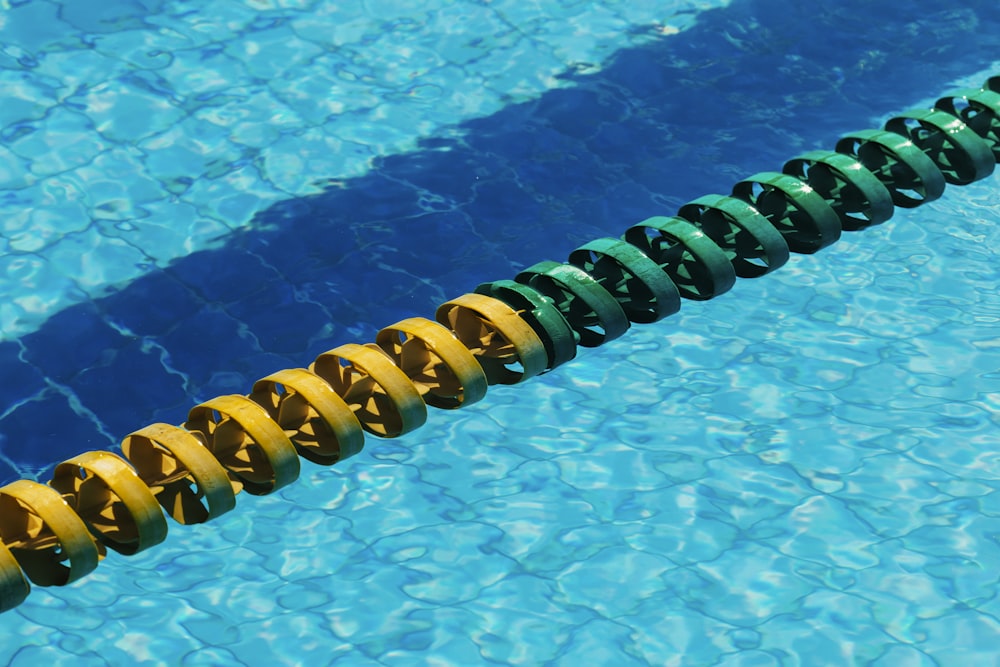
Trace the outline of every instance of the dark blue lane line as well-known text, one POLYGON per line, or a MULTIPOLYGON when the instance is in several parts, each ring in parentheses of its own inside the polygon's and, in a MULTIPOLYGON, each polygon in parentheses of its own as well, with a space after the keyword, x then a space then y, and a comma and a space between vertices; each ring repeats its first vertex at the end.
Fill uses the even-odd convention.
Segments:
POLYGON ((575 246, 599 236, 620 234, 628 225, 654 214, 672 214, 678 206, 702 194, 728 191, 737 180, 759 170, 776 168, 799 151, 832 146, 839 134, 867 127, 916 99, 944 92, 954 79, 988 66, 1000 52, 1000 5, 990 0, 944 10, 938 1, 916 0, 902 8, 859 0, 790 8, 782 0, 736 0, 727 8, 703 12, 694 28, 643 47, 622 51, 597 71, 585 66, 564 76, 572 87, 550 91, 532 102, 513 104, 488 117, 468 121, 412 152, 379 160, 370 174, 332 186, 322 194, 280 202, 257 215, 251 228, 234 235, 223 248, 191 254, 96 301, 67 308, 18 341, 0 343, 0 483, 24 476, 47 476, 51 465, 84 450, 115 447, 123 435, 152 421, 181 422, 194 403, 224 393, 246 393, 254 380, 279 368, 301 366, 336 343, 369 341, 377 329, 407 316, 431 316, 437 304, 486 280, 512 277, 517 270, 542 259, 562 260, 575 246))

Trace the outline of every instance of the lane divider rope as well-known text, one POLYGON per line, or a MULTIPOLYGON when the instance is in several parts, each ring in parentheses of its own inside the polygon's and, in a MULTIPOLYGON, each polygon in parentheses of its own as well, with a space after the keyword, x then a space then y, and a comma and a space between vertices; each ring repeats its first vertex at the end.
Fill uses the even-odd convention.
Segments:
POLYGON ((990 77, 981 89, 956 90, 939 99, 933 108, 905 112, 887 120, 883 129, 854 132, 838 140, 834 151, 810 151, 788 161, 779 172, 760 172, 737 183, 729 195, 707 195, 682 206, 676 216, 656 216, 629 227, 621 239, 601 238, 573 250, 565 263, 545 261, 524 269, 511 280, 492 281, 439 306, 434 319, 408 318, 379 331, 374 343, 342 345, 319 355, 307 369, 284 369, 255 382, 249 394, 220 396, 193 407, 184 425, 152 424, 127 435, 121 443, 122 455, 92 450, 57 465, 48 484, 23 479, 0 487, 0 613, 24 602, 31 586, 61 586, 80 580, 96 568, 109 549, 131 556, 161 543, 167 536, 167 515, 178 524, 204 523, 233 510, 238 494, 265 495, 292 483, 300 473, 299 457, 327 466, 361 452, 366 432, 387 439, 418 429, 427 419, 427 407, 456 410, 484 399, 488 385, 519 383, 573 360, 578 346, 593 347, 622 336, 632 324, 654 322, 679 311, 681 299, 706 300, 729 291, 739 277, 756 278, 782 267, 791 252, 812 254, 838 241, 843 230, 854 231, 889 221, 896 207, 913 208, 941 197, 946 184, 968 184, 990 175, 1000 158, 1000 76, 990 77))

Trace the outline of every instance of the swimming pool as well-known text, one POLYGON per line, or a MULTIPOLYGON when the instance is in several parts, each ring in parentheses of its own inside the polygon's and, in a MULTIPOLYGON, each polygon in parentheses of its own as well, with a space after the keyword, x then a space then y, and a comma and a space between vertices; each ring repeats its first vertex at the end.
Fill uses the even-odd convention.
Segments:
MULTIPOLYGON (((410 316, 428 316, 448 298, 663 213, 814 148, 832 148, 838 138, 997 72, 998 9, 975 1, 948 10, 927 1, 881 14, 859 1, 805 12, 765 1, 722 3, 482 3, 365 3, 352 10, 321 3, 119 3, 81 10, 66 2, 9 3, 4 15, 3 73, 15 99, 3 108, 4 284, 0 445, 9 479, 49 475, 51 464, 88 449, 113 448, 123 435, 151 421, 181 423, 191 405, 223 393, 245 393, 257 377, 301 365, 338 343, 371 340, 379 328, 410 316)), ((642 327, 522 386, 493 388, 483 402, 457 412, 431 412, 428 425, 396 441, 369 440, 364 452, 329 469, 305 464, 299 481, 268 497, 242 498, 236 510, 202 526, 172 527, 166 543, 129 559, 112 554, 92 575, 66 588, 36 589, 24 604, 1 616, 6 663, 324 664, 978 664, 991 661, 996 636, 997 416, 996 175, 838 242, 706 303, 687 302, 676 316, 642 327)))

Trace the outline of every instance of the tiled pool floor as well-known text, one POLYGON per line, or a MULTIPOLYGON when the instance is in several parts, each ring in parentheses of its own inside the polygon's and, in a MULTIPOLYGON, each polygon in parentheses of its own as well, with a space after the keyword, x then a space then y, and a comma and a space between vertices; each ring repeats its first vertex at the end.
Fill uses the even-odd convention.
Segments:
MULTIPOLYGON (((0 67, 13 99, 1 111, 0 281, 11 296, 0 303, 0 447, 4 479, 45 474, 50 464, 83 450, 113 447, 125 433, 156 420, 178 423, 197 401, 247 388, 268 371, 304 364, 335 343, 368 341, 377 329, 410 315, 429 316, 442 300, 624 228, 814 148, 831 148, 838 136, 1000 70, 1000 6, 972 1, 948 8, 924 0, 878 12, 860 0, 807 9, 767 0, 679 4, 641 3, 443 3, 434 11, 401 3, 305 4, 120 2, 84 12, 72 4, 37 0, 4 10, 0 67)), ((112 556, 92 577, 66 589, 40 592, 1 619, 0 661, 10 664, 303 664, 466 664, 989 665, 996 636, 997 331, 996 175, 810 257, 625 337, 523 387, 495 389, 484 403, 457 414, 435 414, 427 427, 398 442, 373 442, 361 455, 328 471, 309 466, 299 483, 202 527, 173 530, 166 545, 130 560, 112 556)))

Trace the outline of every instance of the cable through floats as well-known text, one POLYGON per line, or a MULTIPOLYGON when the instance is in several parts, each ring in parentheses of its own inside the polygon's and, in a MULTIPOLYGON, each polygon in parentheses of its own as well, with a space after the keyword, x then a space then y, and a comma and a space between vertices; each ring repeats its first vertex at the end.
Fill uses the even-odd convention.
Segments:
POLYGON ((300 475, 299 457, 327 466, 361 452, 365 432, 387 439, 418 429, 426 420, 427 408, 458 409, 483 399, 489 385, 518 383, 574 359, 578 346, 593 347, 623 335, 632 323, 652 323, 679 311, 681 299, 708 300, 731 289, 737 277, 760 277, 784 265, 790 252, 812 254, 839 240, 842 230, 858 230, 888 221, 897 207, 912 208, 941 197, 946 183, 965 185, 989 176, 1000 159, 1000 76, 994 76, 979 89, 957 90, 939 99, 932 108, 905 112, 887 120, 883 129, 857 132, 841 137, 833 151, 811 151, 787 161, 780 172, 761 172, 738 182, 729 195, 708 195, 681 206, 676 216, 651 217, 627 229, 622 238, 599 238, 571 252, 567 262, 544 261, 519 272, 513 279, 490 282, 439 306, 434 319, 410 318, 380 330, 373 343, 341 345, 318 356, 308 369, 283 369, 256 382, 248 395, 222 395, 192 408, 184 425, 151 424, 124 437, 120 455, 106 451, 87 452, 57 465, 48 484, 22 479, 0 487, 0 612, 14 608, 26 599, 31 585, 60 586, 80 579, 95 569, 109 549, 131 556, 165 540, 168 516, 180 525, 207 522, 235 508, 237 494, 265 495, 288 485, 300 475))

